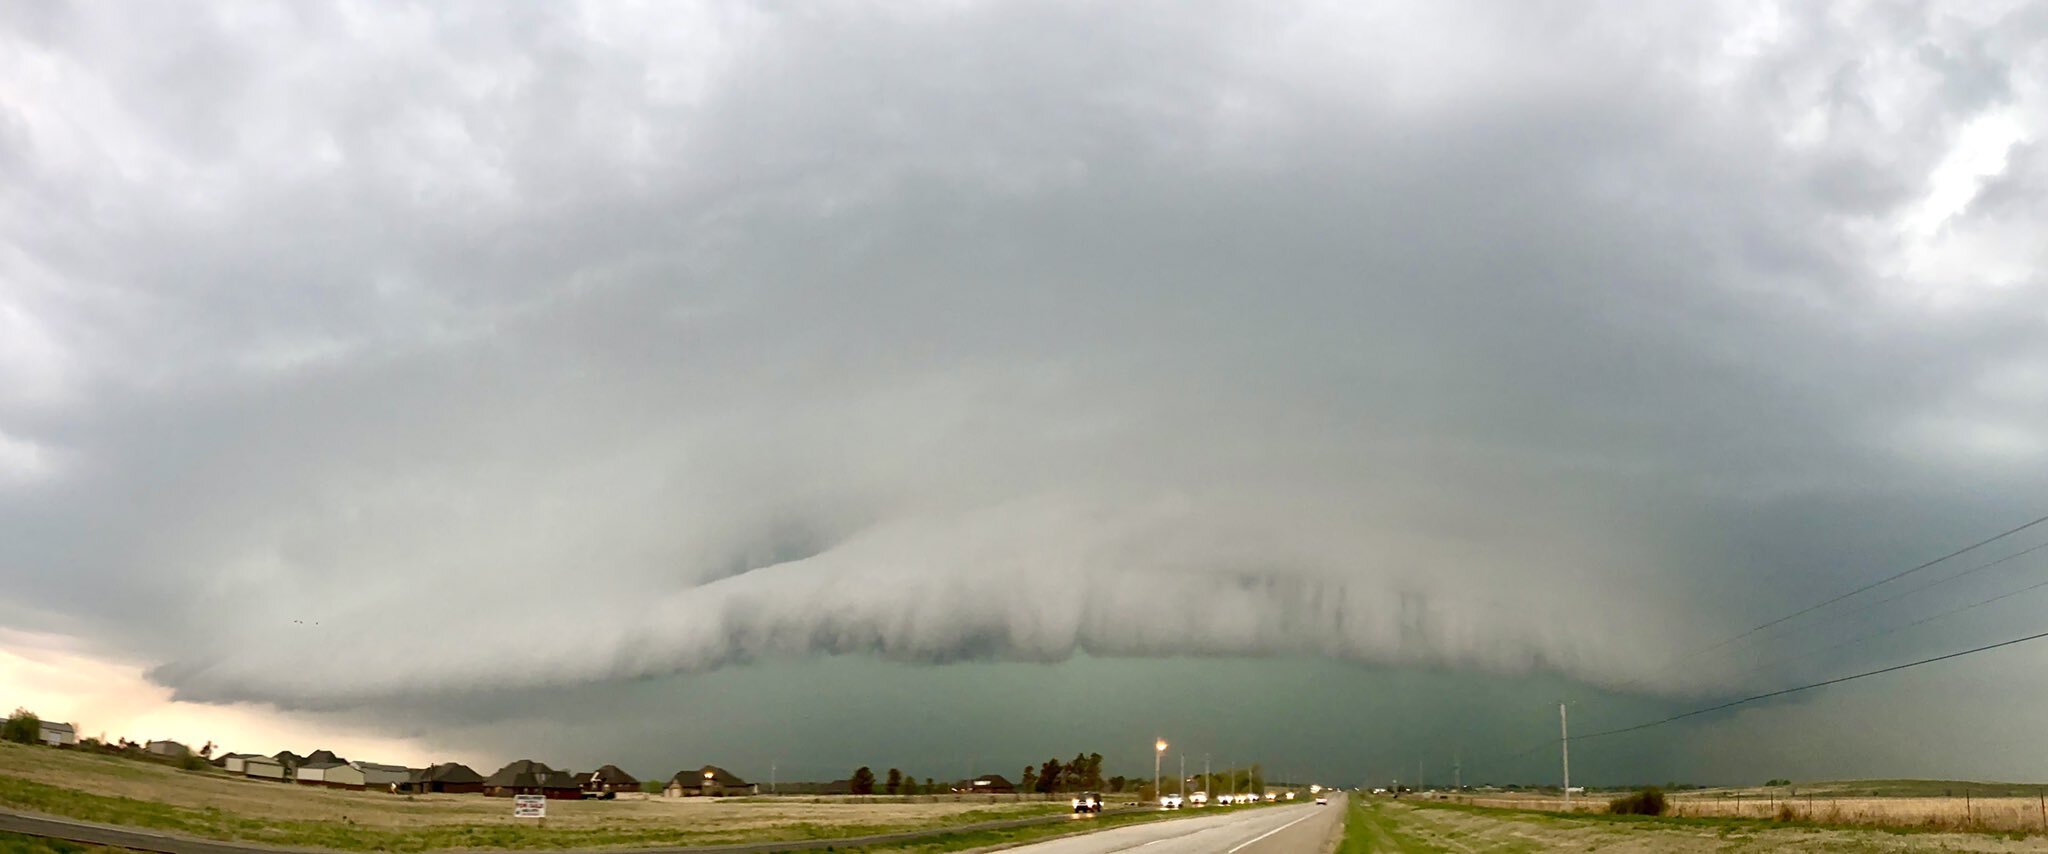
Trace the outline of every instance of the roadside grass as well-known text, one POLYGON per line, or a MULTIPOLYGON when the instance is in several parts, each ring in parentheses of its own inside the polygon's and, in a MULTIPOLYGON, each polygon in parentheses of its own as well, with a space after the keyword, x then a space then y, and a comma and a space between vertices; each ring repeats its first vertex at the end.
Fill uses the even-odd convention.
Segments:
POLYGON ((119 854, 120 849, 91 845, 4 832, 0 832, 0 854, 119 854))
POLYGON ((947 834, 913 842, 849 849, 867 854, 935 854, 1015 845, 1139 824, 1196 817, 1203 813, 1196 811, 1171 812, 1148 811, 1118 814, 1109 814, 1067 822, 999 830, 973 831, 947 834))
POLYGON ((1882 824, 1820 821, 1801 817, 1757 817, 1621 815, 1592 811, 1565 813, 1541 809, 1470 805, 1451 802, 1419 800, 1410 805, 1414 808, 1454 811, 1497 818, 1509 818, 1554 826, 1617 825, 1720 830, 1724 832, 1771 830, 1775 829, 1842 830, 1884 833, 1898 835, 1941 833, 1968 833, 1987 837, 2018 840, 2030 835, 2020 831, 1959 827, 1946 822, 1932 822, 1920 824, 1882 824))
POLYGON ((1386 812, 1381 803, 1361 796, 1351 798, 1351 805, 1345 820, 1345 830, 1337 854, 1367 854, 1371 852, 1420 852, 1431 854, 1450 850, 1418 839, 1402 830, 1395 818, 1386 812))
POLYGON ((165 831, 192 837, 343 850, 410 851, 495 848, 540 850, 629 846, 685 845, 814 840, 939 828, 950 825, 1019 817, 1015 812, 966 811, 936 822, 852 823, 785 822, 770 827, 693 830, 680 826, 651 826, 584 828, 550 828, 527 824, 446 824, 409 827, 372 827, 345 822, 246 818, 211 808, 195 809, 123 797, 103 796, 0 774, 0 805, 80 820, 165 831))

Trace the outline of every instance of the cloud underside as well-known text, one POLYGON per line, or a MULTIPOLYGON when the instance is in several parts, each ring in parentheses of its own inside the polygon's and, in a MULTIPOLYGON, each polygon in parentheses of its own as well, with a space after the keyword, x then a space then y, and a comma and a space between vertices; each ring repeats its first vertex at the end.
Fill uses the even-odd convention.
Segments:
POLYGON ((712 4, 636 19, 608 9, 221 7, 199 15, 45 7, 0 12, 0 79, 35 80, 0 106, 0 571, 11 583, 0 620, 97 639, 188 699, 335 706, 446 692, 643 678, 784 656, 870 653, 911 663, 1114 656, 1327 656, 1376 665, 1553 673, 1612 688, 1688 694, 1748 685, 1748 661, 1672 668, 1687 648, 2027 517, 2048 449, 2048 355, 2038 234, 2048 232, 2039 10, 1509 10, 1428 5, 1411 14, 1316 5, 1082 10, 1040 5, 776 11, 712 4))

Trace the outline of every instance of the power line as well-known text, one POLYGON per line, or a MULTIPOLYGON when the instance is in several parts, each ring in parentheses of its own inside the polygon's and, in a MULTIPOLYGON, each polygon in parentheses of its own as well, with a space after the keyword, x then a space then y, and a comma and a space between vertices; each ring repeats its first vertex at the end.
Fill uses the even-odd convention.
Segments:
MULTIPOLYGON (((1976 654, 2041 639, 2048 638, 2048 631, 1914 661, 1749 696, 1634 725, 1574 736, 1575 741, 1584 741, 1644 730, 1766 699, 1788 695, 1976 654)), ((1491 766, 1503 764, 1560 744, 1561 739, 1553 738, 1484 764, 1491 766)), ((2014 591, 2012 595, 2025 591, 2014 591)))
POLYGON ((1578 736, 1578 740, 1587 740, 1643 730, 1757 701, 1834 685, 1997 649, 2048 637, 2048 631, 1897 665, 1754 695, 1640 724, 1578 736))
POLYGON ((1773 627, 1867 591, 1931 567, 2026 530, 2048 522, 2048 514, 1879 580, 1871 582, 1826 600, 1761 624, 1731 637, 1685 654, 1673 660, 1662 669, 1668 669, 1697 656, 1725 647, 1773 627))
POLYGON ((2043 581, 2004 593, 1976 602, 1949 609, 1909 623, 1865 634, 1828 647, 1797 654, 1788 658, 1763 664, 1749 672, 1833 651, 1925 624, 1960 612, 1967 611, 2048 586, 2048 581, 2043 581))
POLYGON ((1817 622, 1811 623, 1795 631, 1802 632, 1832 624, 1844 618, 1865 612, 1990 568, 2002 565, 2032 553, 2048 548, 2048 541, 2015 553, 1927 583, 1892 596, 1837 613, 1817 622))

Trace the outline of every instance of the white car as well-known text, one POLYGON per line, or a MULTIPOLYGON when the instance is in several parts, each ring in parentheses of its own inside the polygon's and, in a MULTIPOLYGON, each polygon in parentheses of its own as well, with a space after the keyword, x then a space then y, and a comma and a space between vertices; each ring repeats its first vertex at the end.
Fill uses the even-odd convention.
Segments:
POLYGON ((1188 800, 1194 806, 1199 807, 1206 806, 1208 802, 1208 794, 1204 791, 1198 791, 1191 794, 1188 800))
POLYGON ((1318 795, 1315 799, 1315 804, 1319 806, 1327 805, 1329 799, 1325 796, 1318 795))
POLYGON ((1183 800, 1181 795, 1176 793, 1166 795, 1160 799, 1160 804, 1162 809, 1174 810, 1182 808, 1183 800))

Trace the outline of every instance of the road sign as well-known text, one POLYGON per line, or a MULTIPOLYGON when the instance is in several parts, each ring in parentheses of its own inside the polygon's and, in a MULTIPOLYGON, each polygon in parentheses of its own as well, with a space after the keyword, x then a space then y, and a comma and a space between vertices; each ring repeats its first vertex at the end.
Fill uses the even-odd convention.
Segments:
POLYGON ((544 819, 546 815, 546 798, 541 795, 514 795, 514 818, 529 818, 544 819))

